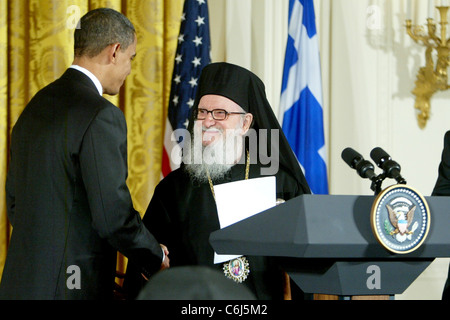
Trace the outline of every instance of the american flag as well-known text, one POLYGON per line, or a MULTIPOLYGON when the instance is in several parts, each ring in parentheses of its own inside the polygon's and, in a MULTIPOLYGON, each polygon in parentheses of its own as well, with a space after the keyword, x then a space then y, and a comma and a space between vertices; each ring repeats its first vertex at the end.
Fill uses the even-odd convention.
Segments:
POLYGON ((162 173, 163 177, 167 176, 170 172, 178 168, 181 161, 180 145, 172 137, 173 132, 178 129, 187 129, 189 116, 193 105, 200 75, 203 67, 210 63, 210 41, 209 22, 207 0, 185 0, 181 23, 173 72, 168 112, 168 117, 166 124, 162 165, 162 173))

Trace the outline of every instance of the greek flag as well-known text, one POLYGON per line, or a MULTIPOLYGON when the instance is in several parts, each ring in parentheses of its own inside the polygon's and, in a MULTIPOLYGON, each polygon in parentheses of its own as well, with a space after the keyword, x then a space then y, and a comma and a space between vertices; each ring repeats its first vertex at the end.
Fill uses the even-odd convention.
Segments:
POLYGON ((313 0, 289 0, 289 17, 288 36, 284 66, 281 95, 279 120, 282 124, 282 129, 299 161, 311 190, 315 194, 328 194, 328 187, 323 122, 321 73, 318 40, 315 23, 315 16, 313 0))

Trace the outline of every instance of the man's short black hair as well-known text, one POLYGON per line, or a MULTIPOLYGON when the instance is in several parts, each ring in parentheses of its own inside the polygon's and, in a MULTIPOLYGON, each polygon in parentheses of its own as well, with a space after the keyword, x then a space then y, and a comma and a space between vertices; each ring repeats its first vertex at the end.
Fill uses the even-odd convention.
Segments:
POLYGON ((81 19, 74 34, 74 51, 75 57, 85 56, 92 57, 96 56, 105 48, 109 45, 115 43, 121 43, 121 50, 125 50, 134 42, 135 32, 135 28, 129 19, 119 12, 109 8, 100 8, 87 12, 81 19))

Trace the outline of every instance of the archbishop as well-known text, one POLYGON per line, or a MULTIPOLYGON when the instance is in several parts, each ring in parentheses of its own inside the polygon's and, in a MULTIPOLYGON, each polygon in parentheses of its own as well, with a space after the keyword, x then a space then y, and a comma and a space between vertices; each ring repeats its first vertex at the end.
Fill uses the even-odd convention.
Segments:
MULTIPOLYGON (((220 228, 213 187, 220 184, 272 175, 276 177, 276 197, 285 200, 310 192, 309 188, 298 162, 285 137, 267 99, 263 82, 253 73, 239 66, 227 63, 212 63, 204 68, 201 75, 198 89, 183 147, 183 161, 178 169, 174 170, 158 184, 143 219, 145 225, 160 243, 166 244, 169 249, 171 258, 171 266, 182 266, 195 265, 206 266, 222 271, 224 264, 214 264, 214 251, 209 241, 210 234, 220 228)), ((249 272, 240 281, 253 292, 258 299, 282 299, 284 290, 282 273, 278 266, 268 257, 246 256, 249 272)), ((125 286, 128 290, 131 298, 135 297, 145 284, 145 280, 134 269, 133 265, 129 263, 125 286)), ((236 273, 242 272, 240 263, 236 263, 236 273)))

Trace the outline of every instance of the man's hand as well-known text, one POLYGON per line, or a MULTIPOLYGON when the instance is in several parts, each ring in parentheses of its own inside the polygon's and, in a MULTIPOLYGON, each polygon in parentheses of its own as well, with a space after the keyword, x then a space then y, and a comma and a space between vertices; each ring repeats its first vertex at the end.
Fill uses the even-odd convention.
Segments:
MULTIPOLYGON (((161 264, 160 271, 161 271, 170 267, 170 261, 168 256, 169 254, 169 252, 166 246, 161 244, 160 245, 164 253, 164 258, 161 264)), ((141 276, 147 281, 148 281, 148 277, 143 273, 141 273, 141 276)))

